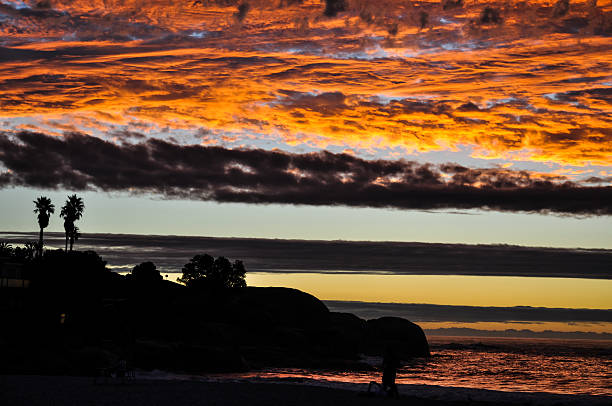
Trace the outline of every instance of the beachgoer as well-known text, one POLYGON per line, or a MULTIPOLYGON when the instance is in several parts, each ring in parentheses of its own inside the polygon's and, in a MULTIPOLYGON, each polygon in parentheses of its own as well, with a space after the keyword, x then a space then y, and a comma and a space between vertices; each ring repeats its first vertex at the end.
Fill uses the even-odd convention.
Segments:
POLYGON ((399 398, 399 394, 397 386, 395 382, 397 373, 397 369, 399 366, 399 360, 394 351, 392 347, 388 346, 386 350, 383 360, 383 370, 382 385, 383 389, 390 397, 399 398))

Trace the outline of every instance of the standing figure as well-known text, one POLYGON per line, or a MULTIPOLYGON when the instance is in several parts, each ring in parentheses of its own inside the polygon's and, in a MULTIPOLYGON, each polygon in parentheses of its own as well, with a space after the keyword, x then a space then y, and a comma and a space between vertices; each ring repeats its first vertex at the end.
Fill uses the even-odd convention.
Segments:
POLYGON ((386 349, 383 360, 383 370, 382 385, 383 389, 390 397, 399 398, 398 388, 395 382, 397 373, 397 369, 399 366, 399 360, 392 347, 388 346, 386 349))

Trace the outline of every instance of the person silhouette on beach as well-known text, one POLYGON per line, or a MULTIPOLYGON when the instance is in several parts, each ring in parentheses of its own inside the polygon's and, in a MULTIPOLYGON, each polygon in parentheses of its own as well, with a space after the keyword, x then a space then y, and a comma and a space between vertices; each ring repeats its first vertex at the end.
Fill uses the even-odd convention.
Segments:
POLYGON ((386 349, 383 360, 383 370, 382 385, 383 389, 390 397, 399 398, 398 388, 395 382, 397 373, 397 369, 399 366, 399 360, 394 350, 390 345, 386 349))

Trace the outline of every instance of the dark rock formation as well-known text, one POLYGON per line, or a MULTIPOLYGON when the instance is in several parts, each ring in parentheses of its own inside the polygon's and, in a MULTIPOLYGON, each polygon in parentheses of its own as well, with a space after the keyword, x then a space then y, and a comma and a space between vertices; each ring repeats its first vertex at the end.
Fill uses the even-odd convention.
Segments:
POLYGON ((320 300, 310 294, 294 289, 278 287, 261 288, 257 287, 249 287, 231 292, 231 305, 238 314, 242 314, 241 318, 250 321, 263 319, 272 324, 277 325, 308 327, 314 327, 328 324, 330 312, 320 300))
POLYGON ((331 340, 337 354, 345 356, 355 356, 356 354, 363 353, 366 346, 366 321, 350 313, 338 313, 332 312, 330 315, 331 328, 330 333, 331 340))
POLYGON ((23 291, 19 307, 6 307, 13 301, 0 301, 0 315, 6 323, 0 334, 0 344, 13 350, 0 367, 0 373, 30 373, 93 374, 98 368, 111 367, 123 358, 131 366, 148 369, 163 369, 193 372, 223 372, 270 367, 337 368, 364 368, 359 354, 381 355, 392 344, 402 358, 429 355, 428 345, 422 330, 416 325, 404 319, 388 317, 367 321, 348 313, 333 313, 316 297, 295 289, 250 287, 225 289, 189 288, 155 277, 143 281, 136 277, 123 277, 107 270, 103 261, 94 253, 75 253, 69 255, 54 253, 47 256, 38 268, 32 268, 32 287, 23 291))
POLYGON ((422 329, 417 325, 405 319, 396 317, 383 317, 377 319, 367 320, 367 333, 368 351, 381 353, 385 348, 389 346, 393 347, 401 358, 420 357, 425 357, 430 356, 429 346, 425 335, 422 329))

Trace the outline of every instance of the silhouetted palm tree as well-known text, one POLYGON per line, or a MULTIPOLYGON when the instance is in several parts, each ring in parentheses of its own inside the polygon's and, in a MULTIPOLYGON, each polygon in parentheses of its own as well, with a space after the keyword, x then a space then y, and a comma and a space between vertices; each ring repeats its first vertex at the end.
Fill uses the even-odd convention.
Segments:
POLYGON ((79 228, 75 226, 73 226, 69 236, 70 250, 71 251, 72 251, 74 243, 74 242, 78 240, 80 236, 79 228))
MULTIPOLYGON (((65 250, 68 251, 68 244, 70 239, 74 232, 75 227, 74 222, 82 217, 84 209, 84 204, 82 198, 78 197, 76 194, 69 196, 61 210, 60 217, 64 218, 64 226, 66 238, 65 245, 65 250)), ((74 238, 70 245, 71 250, 74 242, 74 238)))
POLYGON ((38 213, 38 223, 40 228, 38 248, 38 256, 42 256, 43 246, 43 230, 48 226, 49 222, 50 215, 54 213, 55 207, 49 198, 44 196, 39 197, 33 202, 35 206, 34 213, 38 213))

